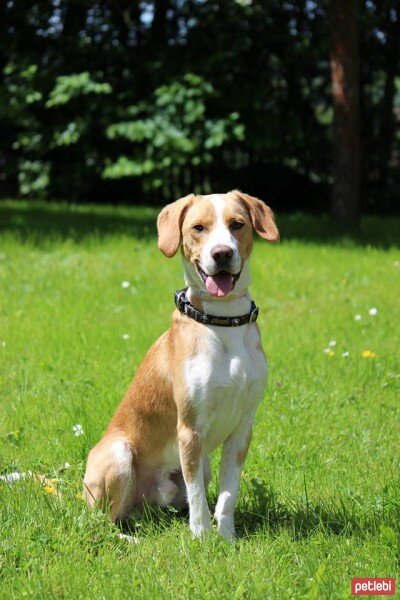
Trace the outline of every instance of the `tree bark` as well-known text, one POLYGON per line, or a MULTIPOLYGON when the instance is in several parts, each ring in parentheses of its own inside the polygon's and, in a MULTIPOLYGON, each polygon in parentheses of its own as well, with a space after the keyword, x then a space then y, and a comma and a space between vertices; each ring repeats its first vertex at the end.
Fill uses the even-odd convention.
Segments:
POLYGON ((394 143, 396 132, 396 126, 394 110, 394 99, 396 91, 395 80, 400 71, 400 12, 395 5, 390 11, 387 6, 381 8, 386 21, 386 43, 385 54, 386 64, 384 65, 385 77, 385 82, 381 113, 381 124, 379 138, 378 155, 380 167, 379 168, 379 185, 381 193, 385 195, 388 180, 390 159, 392 155, 393 141, 394 143))
POLYGON ((334 183, 332 197, 332 211, 335 217, 343 221, 358 220, 360 209, 360 136, 359 113, 359 42, 358 37, 357 0, 332 0, 330 5, 331 38, 330 57, 334 118, 333 124, 334 146, 333 169, 334 183))

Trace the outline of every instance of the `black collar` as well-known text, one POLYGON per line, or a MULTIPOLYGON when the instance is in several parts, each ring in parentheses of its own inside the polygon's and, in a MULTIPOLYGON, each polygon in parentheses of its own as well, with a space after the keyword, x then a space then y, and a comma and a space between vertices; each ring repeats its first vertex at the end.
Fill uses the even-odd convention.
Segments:
POLYGON ((259 309, 251 299, 251 303, 250 312, 244 315, 232 317, 227 317, 212 315, 199 311, 189 302, 186 294, 187 288, 177 291, 174 293, 175 305, 179 311, 198 322, 208 325, 212 325, 226 327, 237 327, 248 323, 252 323, 256 321, 258 317, 259 309))

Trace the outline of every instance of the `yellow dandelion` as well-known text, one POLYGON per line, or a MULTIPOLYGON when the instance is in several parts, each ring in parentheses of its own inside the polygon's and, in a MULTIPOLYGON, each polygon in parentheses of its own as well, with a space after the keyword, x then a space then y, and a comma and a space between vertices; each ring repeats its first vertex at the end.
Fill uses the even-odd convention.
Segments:
POLYGON ((55 486, 49 485, 45 485, 43 489, 46 494, 55 495, 56 495, 56 491, 54 487, 55 486))
POLYGON ((364 350, 362 353, 362 357, 367 358, 374 358, 376 357, 376 353, 370 350, 364 350))
POLYGON ((82 500, 83 498, 82 493, 79 492, 75 494, 75 498, 78 500, 82 500))
POLYGON ((335 351, 330 350, 326 353, 328 357, 333 357, 335 353, 333 352, 335 351))

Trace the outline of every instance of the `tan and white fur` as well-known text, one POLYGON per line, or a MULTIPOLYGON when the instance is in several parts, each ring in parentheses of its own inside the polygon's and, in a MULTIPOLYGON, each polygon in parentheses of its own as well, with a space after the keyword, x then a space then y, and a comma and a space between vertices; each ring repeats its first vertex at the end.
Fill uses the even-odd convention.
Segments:
MULTIPOLYGON (((241 471, 249 446, 255 413, 264 391, 267 369, 257 324, 250 323, 236 327, 221 327, 201 324, 175 310, 172 325, 152 346, 141 364, 131 385, 100 441, 90 452, 84 482, 84 495, 88 506, 97 505, 109 511, 112 521, 124 520, 142 502, 183 507, 188 501, 190 528, 194 537, 201 537, 212 527, 206 495, 210 474, 208 454, 223 444, 219 483, 219 494, 215 512, 218 530, 227 540, 235 538, 234 514, 239 488, 241 471)), ((272 211, 262 201, 237 191, 205 196, 189 195, 165 207, 158 216, 159 249, 170 258, 181 248, 188 298, 197 309, 210 314, 222 316, 238 316, 249 313, 251 300, 248 291, 250 280, 249 260, 252 248, 253 229, 266 240, 274 242, 279 238, 272 211)))

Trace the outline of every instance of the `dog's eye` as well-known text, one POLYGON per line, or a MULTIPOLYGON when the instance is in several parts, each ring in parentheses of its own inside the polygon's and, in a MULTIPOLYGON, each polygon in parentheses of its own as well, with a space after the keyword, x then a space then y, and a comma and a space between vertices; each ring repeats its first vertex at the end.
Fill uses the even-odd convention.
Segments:
POLYGON ((204 230, 204 226, 200 224, 197 224, 193 226, 193 230, 194 229, 199 232, 202 232, 204 230))
POLYGON ((237 230, 241 229, 244 225, 244 223, 239 221, 233 221, 231 224, 231 229, 236 230, 237 230))

